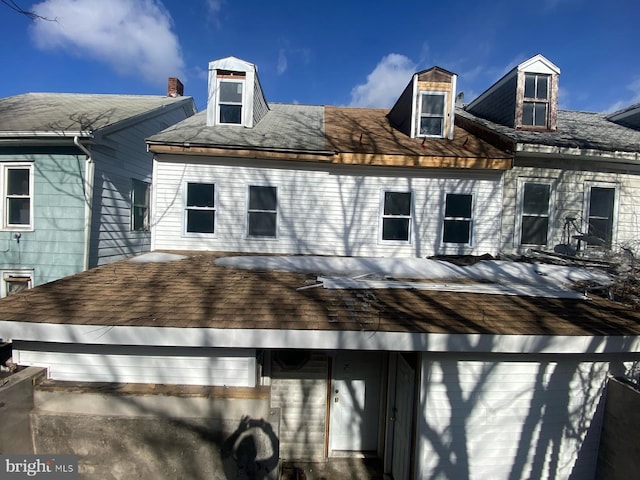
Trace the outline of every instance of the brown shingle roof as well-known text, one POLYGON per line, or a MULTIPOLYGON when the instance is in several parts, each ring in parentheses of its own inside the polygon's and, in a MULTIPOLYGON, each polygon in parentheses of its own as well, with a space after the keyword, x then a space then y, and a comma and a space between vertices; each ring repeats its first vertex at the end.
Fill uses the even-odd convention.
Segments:
POLYGON ((135 263, 125 260, 100 267, 44 285, 0 301, 0 321, 15 321, 65 324, 253 329, 340 330, 363 330, 428 333, 473 333, 543 335, 640 335, 640 314, 627 307, 599 299, 575 300, 410 290, 331 290, 320 287, 300 289, 316 283, 316 276, 311 274, 243 270, 215 265, 214 260, 221 255, 208 252, 183 252, 187 259, 160 263, 135 263))

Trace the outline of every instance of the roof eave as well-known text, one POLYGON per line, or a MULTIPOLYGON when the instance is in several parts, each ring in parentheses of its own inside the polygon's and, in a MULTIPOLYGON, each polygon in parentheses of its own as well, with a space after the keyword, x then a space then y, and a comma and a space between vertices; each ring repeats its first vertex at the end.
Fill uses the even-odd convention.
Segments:
POLYGON ((640 152, 612 151, 571 147, 557 146, 541 144, 521 143, 516 143, 515 150, 519 153, 541 155, 549 155, 576 158, 575 157, 600 159, 623 163, 640 163, 640 152))

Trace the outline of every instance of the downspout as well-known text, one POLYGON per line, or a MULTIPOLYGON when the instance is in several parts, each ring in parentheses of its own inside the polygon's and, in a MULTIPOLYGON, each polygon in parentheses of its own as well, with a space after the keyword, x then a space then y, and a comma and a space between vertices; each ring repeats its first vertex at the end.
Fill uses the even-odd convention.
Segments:
POLYGON ((83 270, 87 270, 89 268, 90 246, 90 240, 92 216, 92 210, 94 183, 94 163, 91 152, 84 146, 80 142, 78 136, 73 136, 73 143, 86 155, 85 168, 84 190, 85 202, 85 214, 84 237, 84 247, 83 270))

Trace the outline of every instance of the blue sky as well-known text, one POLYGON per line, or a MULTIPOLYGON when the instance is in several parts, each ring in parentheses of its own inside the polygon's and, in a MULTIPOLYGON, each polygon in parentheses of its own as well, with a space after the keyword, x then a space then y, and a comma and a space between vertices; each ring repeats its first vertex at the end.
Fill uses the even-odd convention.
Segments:
POLYGON ((199 110, 205 108, 207 67, 210 60, 233 55, 255 64, 268 101, 312 104, 390 107, 406 85, 412 73, 437 65, 458 74, 458 91, 465 92, 465 101, 471 101, 511 68, 539 52, 560 67, 560 108, 590 111, 613 111, 640 101, 640 2, 636 0, 540 0, 528 3, 517 0, 432 2, 428 1, 381 0, 373 1, 325 0, 318 2, 263 0, 62 0, 26 1, 14 0, 20 7, 57 21, 33 21, 0 3, 0 48, 2 64, 2 96, 41 91, 138 94, 166 94, 167 76, 178 76, 185 85, 185 93, 194 97, 199 110))

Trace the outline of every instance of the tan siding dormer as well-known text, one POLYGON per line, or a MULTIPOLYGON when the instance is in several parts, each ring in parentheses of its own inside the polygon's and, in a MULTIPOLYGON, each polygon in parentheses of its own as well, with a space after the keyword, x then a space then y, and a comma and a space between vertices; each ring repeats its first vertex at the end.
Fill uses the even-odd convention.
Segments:
POLYGON ((453 138, 454 112, 454 107, 456 91, 456 75, 438 67, 433 68, 414 74, 411 81, 388 115, 392 125, 412 138, 453 138))

